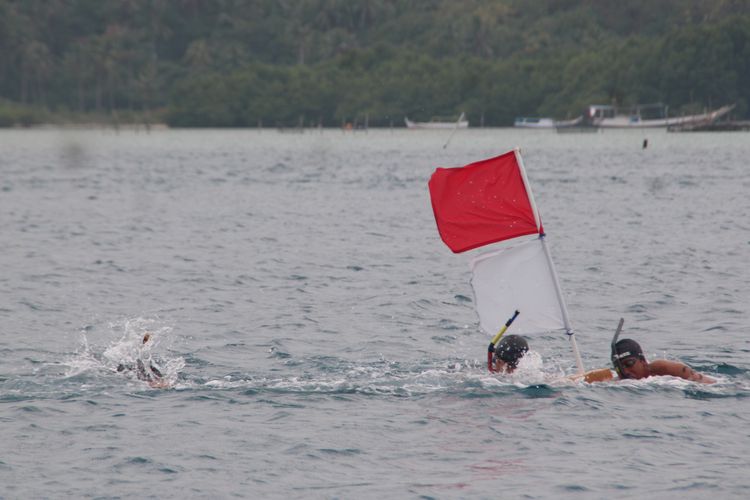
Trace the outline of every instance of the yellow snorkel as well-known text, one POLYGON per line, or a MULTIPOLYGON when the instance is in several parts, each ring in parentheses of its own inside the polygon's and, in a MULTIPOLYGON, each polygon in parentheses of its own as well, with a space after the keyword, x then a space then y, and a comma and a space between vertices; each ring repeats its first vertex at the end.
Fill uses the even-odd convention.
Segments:
POLYGON ((515 310, 513 315, 505 324, 501 329, 492 339, 488 347, 488 356, 487 360, 488 364, 488 369, 490 372, 494 371, 492 365, 493 357, 495 346, 502 336, 520 313, 519 310, 515 310))

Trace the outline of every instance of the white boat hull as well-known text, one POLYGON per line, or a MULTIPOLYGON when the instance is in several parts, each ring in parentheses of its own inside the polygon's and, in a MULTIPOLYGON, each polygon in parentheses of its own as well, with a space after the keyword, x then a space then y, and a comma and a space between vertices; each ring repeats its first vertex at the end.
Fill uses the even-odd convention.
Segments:
POLYGON ((659 119, 642 119, 638 116, 617 116, 609 118, 595 118, 591 121, 593 126, 603 128, 663 128, 699 124, 711 123, 725 115, 734 107, 732 106, 725 106, 714 111, 707 113, 659 119))
POLYGON ((514 127, 521 128, 548 129, 571 127, 579 126, 583 122, 583 117, 581 116, 570 120, 555 120, 551 118, 533 118, 523 117, 517 118, 514 122, 514 127))
POLYGON ((441 122, 437 121, 427 122, 414 122, 405 117, 405 120, 406 127, 410 129, 445 129, 468 128, 469 122, 464 117, 463 112, 457 121, 449 122, 441 122))
POLYGON ((522 117, 521 117, 515 119, 514 123, 514 127, 523 128, 555 128, 555 120, 551 118, 522 117))

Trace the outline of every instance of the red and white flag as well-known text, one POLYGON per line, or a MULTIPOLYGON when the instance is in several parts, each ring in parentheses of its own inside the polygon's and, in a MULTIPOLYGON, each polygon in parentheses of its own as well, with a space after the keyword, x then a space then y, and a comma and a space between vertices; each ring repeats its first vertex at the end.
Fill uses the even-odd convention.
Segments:
POLYGON ((534 234, 540 236, 528 241, 517 240, 492 252, 487 252, 473 259, 471 266, 475 305, 482 329, 493 336, 502 328, 504 319, 510 317, 516 309, 520 311, 520 317, 513 324, 514 332, 525 334, 556 330, 568 332, 576 358, 579 373, 583 373, 583 366, 568 319, 567 311, 552 260, 546 246, 543 228, 525 174, 519 152, 515 150, 505 154, 458 168, 438 168, 428 182, 434 214, 441 238, 455 254, 494 243, 534 234))

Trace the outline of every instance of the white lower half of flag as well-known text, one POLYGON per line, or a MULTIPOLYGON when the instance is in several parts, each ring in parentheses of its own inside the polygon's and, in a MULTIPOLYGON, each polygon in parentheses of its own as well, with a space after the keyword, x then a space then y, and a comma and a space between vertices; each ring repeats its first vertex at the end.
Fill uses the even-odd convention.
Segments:
POLYGON ((503 249, 482 254, 471 261, 471 267, 473 275, 471 283, 474 291, 475 305, 482 329, 489 335, 495 335, 516 310, 520 310, 520 314, 509 329, 509 333, 519 334, 523 335, 558 330, 565 330, 562 308, 558 297, 552 272, 545 254, 541 237, 503 249))

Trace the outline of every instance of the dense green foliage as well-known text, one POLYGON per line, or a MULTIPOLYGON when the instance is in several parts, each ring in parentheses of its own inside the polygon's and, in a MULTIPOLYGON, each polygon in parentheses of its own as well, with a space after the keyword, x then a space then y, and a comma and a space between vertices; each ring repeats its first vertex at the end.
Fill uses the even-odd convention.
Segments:
POLYGON ((509 125, 518 115, 576 117, 587 104, 664 102, 674 114, 736 102, 739 116, 747 116, 750 99, 750 0, 410 0, 0 0, 0 124, 41 121, 53 116, 150 114, 178 126, 251 126, 334 125, 366 119, 370 125, 402 125, 404 115, 417 120, 466 112, 473 125, 509 125))

